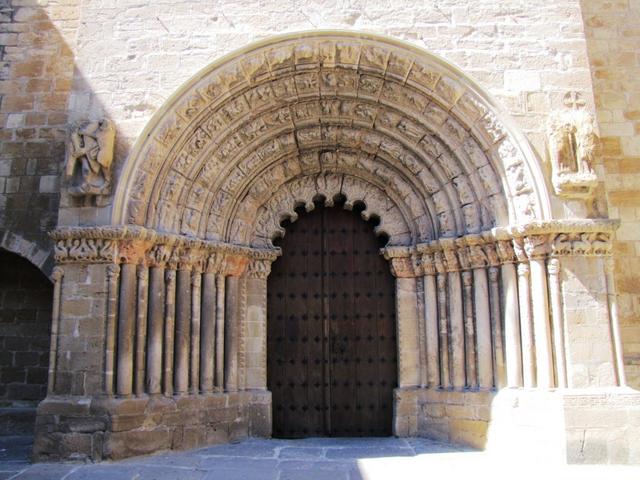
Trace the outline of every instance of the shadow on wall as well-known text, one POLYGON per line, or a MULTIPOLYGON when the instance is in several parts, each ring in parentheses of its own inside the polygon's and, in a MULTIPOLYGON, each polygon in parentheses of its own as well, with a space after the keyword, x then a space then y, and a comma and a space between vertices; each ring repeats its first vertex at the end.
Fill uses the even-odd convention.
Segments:
POLYGON ((69 134, 69 104, 73 85, 84 84, 81 74, 75 69, 73 49, 67 41, 72 41, 77 31, 80 13, 79 2, 66 2, 55 0, 37 2, 43 6, 26 6, 32 2, 14 2, 10 0, 0 0, 0 115, 0 242, 2 247, 27 258, 49 276, 54 265, 52 243, 47 234, 57 225, 59 206, 70 201, 60 190, 65 153, 65 144, 69 134))

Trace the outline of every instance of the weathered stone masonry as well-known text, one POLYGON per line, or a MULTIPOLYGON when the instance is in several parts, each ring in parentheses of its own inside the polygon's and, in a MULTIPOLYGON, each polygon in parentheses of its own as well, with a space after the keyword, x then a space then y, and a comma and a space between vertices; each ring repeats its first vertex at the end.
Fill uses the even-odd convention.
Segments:
MULTIPOLYGON (((389 237, 384 253, 396 278, 396 308, 399 369, 394 404, 394 432, 398 435, 427 435, 515 453, 527 452, 571 461, 590 461, 585 439, 600 440, 602 428, 613 428, 622 440, 607 447, 607 457, 635 461, 633 433, 639 409, 637 396, 625 389, 609 257, 615 221, 554 219, 543 172, 525 139, 481 89, 452 66, 420 50, 372 35, 318 31, 256 44, 209 67, 184 86, 154 117, 121 171, 112 202, 95 202, 96 219, 111 214, 111 226, 61 227, 55 232, 56 272, 49 396, 39 407, 35 452, 37 458, 115 458, 167 448, 182 448, 251 435, 271 434, 270 396, 266 388, 266 279, 278 252, 270 241, 283 234, 282 219, 296 220, 296 207, 311 209, 319 197, 330 205, 338 194, 346 199, 345 208, 362 201, 364 218, 379 217, 377 231, 389 237), (594 412, 596 403, 624 413, 629 422, 612 426, 594 412), (541 422, 536 413, 541 409, 552 412, 541 422)), ((87 208, 70 202, 61 209, 63 219, 79 217, 87 208)))

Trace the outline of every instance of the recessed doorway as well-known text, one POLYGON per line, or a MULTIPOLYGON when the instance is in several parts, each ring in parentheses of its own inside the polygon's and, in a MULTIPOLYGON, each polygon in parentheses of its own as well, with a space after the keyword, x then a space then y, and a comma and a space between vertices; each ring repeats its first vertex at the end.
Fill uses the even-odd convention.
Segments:
POLYGON ((273 265, 268 281, 268 353, 267 382, 273 396, 273 437, 296 438, 315 436, 387 436, 392 434, 393 389, 397 386, 397 359, 394 282, 388 264, 378 251, 383 242, 374 235, 374 222, 364 222, 356 208, 352 211, 318 205, 311 213, 301 213, 297 221, 285 225, 286 234, 279 244, 284 254, 273 265))

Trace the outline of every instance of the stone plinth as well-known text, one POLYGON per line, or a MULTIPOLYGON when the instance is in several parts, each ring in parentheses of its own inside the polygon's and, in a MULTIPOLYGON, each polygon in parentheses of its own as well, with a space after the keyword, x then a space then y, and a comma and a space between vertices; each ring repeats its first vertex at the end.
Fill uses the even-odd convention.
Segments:
POLYGON ((252 436, 270 437, 270 392, 239 392, 168 397, 160 395, 150 397, 124 398, 49 397, 39 405, 34 450, 34 461, 47 461, 65 459, 98 461, 112 460, 167 450, 184 450, 212 444, 229 442, 252 436))

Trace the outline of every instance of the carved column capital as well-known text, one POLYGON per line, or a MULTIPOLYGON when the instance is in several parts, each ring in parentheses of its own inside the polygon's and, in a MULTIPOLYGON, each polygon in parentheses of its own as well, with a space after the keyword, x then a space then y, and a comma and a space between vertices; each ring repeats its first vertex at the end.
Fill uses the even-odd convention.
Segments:
POLYGON ((454 240, 440 240, 440 245, 441 245, 444 258, 445 267, 447 272, 456 272, 461 270, 460 262, 456 253, 456 246, 454 240))
POLYGON ((390 259, 391 272, 395 277, 400 278, 411 278, 416 276, 415 273, 414 266, 411 256, 407 257, 394 257, 390 259))
POLYGON ((247 268, 247 275, 249 278, 266 279, 271 272, 271 267, 273 260, 269 259, 253 259, 249 261, 247 268))
POLYGON ((528 262, 529 259, 525 247, 525 242, 523 237, 517 237, 513 239, 513 251, 518 262, 523 263, 528 262))
POLYGON ((417 245, 417 251, 420 256, 420 263, 423 275, 436 275, 436 269, 434 257, 434 251, 430 246, 425 244, 417 245))
POLYGON ((513 247, 513 243, 511 239, 501 239, 496 242, 497 252, 498 257, 501 263, 506 264, 511 264, 516 262, 517 258, 513 247))
POLYGON ((147 253, 146 258, 147 265, 151 267, 164 267, 167 263, 171 257, 173 252, 173 246, 166 244, 156 244, 151 247, 147 253))
POLYGON ((440 250, 435 250, 434 253, 434 263, 436 270, 438 274, 445 274, 447 271, 447 267, 446 262, 444 257, 444 253, 440 250))
POLYGON ((57 266, 55 267, 54 267, 52 271, 51 278, 52 279, 54 283, 61 281, 64 275, 64 269, 61 267, 57 266))
POLYGON ((547 270, 549 275, 552 276, 556 276, 559 274, 560 270, 560 263, 558 259, 553 257, 551 258, 550 258, 547 264, 547 270))
POLYGON ((524 247, 526 254, 529 259, 536 260, 545 258, 551 251, 551 246, 549 240, 549 235, 543 234, 539 235, 528 235, 524 240, 524 247))
POLYGON ((146 263, 147 259, 147 253, 151 246, 148 242, 138 239, 132 239, 128 240, 120 240, 118 243, 118 253, 117 258, 119 263, 128 264, 133 264, 146 263))
POLYGON ((223 255, 218 252, 208 252, 205 259, 204 264, 204 269, 205 273, 220 273, 222 269, 224 259, 223 255))
POLYGON ((245 255, 233 252, 222 252, 223 258, 221 272, 226 276, 238 277, 242 276, 246 269, 249 262, 249 258, 245 255))

